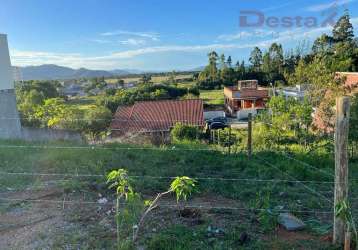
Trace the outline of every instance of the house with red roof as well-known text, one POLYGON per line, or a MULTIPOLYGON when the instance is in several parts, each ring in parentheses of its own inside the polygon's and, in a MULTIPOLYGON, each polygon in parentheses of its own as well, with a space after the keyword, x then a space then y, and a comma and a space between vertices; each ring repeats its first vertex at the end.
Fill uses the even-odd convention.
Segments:
POLYGON ((258 88, 258 80, 246 80, 244 81, 239 81, 237 86, 225 87, 224 88, 225 106, 226 110, 230 115, 239 117, 238 112, 244 113, 248 110, 256 112, 257 109, 264 109, 265 105, 269 98, 268 90, 258 88))
MULTIPOLYGON (((326 111, 330 104, 327 104, 327 101, 332 100, 335 96, 333 92, 330 90, 326 91, 325 95, 321 103, 317 108, 313 116, 313 124, 317 130, 326 133, 331 133, 334 131, 335 121, 335 116, 329 116, 325 115, 326 111)), ((345 94, 352 95, 358 92, 358 72, 335 72, 335 78, 341 80, 344 87, 347 91, 345 94)), ((335 108, 331 107, 333 111, 333 109, 335 108)), ((334 110, 332 113, 334 114, 334 110)))
POLYGON ((352 91, 353 90, 357 90, 358 88, 358 72, 336 72, 336 78, 339 78, 343 80, 346 88, 347 88, 352 91))
POLYGON ((204 127, 205 124, 204 119, 204 115, 203 101, 199 99, 191 99, 189 100, 172 100, 150 101, 144 101, 138 102, 131 106, 119 106, 114 116, 114 118, 110 126, 112 138, 132 134, 164 134, 169 135, 170 130, 174 127, 176 123, 180 123, 190 125, 204 127))

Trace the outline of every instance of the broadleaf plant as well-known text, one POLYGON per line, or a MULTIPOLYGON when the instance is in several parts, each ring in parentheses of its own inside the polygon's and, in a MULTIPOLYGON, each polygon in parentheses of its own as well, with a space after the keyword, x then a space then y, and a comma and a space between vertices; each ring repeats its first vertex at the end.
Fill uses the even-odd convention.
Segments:
POLYGON ((130 196, 134 195, 133 189, 130 183, 130 179, 129 178, 126 170, 124 169, 117 169, 119 170, 114 170, 110 172, 107 176, 107 184, 110 184, 109 187, 111 189, 115 188, 116 192, 116 220, 117 242, 117 248, 120 249, 120 220, 119 211, 120 203, 120 199, 124 197, 126 201, 130 196))

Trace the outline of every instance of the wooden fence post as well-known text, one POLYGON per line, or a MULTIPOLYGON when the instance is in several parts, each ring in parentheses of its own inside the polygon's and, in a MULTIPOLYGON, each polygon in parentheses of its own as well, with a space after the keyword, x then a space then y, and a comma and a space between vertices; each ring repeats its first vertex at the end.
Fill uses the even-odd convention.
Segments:
MULTIPOLYGON (((347 200, 348 192, 348 142, 349 120, 350 102, 349 97, 345 96, 336 99, 336 116, 335 139, 335 181, 334 204, 334 210, 335 212, 336 205, 342 202, 347 200)), ((346 222, 340 218, 336 218, 334 213, 334 220, 333 243, 336 244, 343 244, 345 239, 346 222)))
POLYGON ((247 143, 248 157, 251 157, 252 153, 252 113, 249 113, 248 116, 248 139, 247 143))
POLYGON ((217 130, 218 136, 218 144, 220 147, 221 139, 221 135, 220 130, 217 130))
POLYGON ((229 146, 228 144, 229 148, 228 151, 229 149, 229 154, 231 154, 231 142, 232 144, 231 140, 232 142, 231 135, 231 131, 232 133, 231 129, 231 125, 230 125, 229 130, 229 134, 228 138, 229 136, 228 140, 229 146))

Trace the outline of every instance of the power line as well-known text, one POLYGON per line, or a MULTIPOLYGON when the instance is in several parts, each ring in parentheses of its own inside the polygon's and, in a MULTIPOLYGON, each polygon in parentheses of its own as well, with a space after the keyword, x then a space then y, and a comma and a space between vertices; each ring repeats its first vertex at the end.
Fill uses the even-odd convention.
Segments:
MULTIPOLYGON (((207 180, 224 181, 228 181, 257 182, 275 182, 298 183, 306 183, 329 184, 333 184, 336 182, 326 181, 317 181, 307 180, 301 181, 297 180, 277 179, 267 179, 245 178, 234 178, 214 177, 191 177, 192 179, 199 180, 207 180)), ((84 174, 72 173, 68 174, 58 173, 47 173, 27 172, 0 172, 1 175, 5 175, 26 176, 51 176, 70 177, 74 178, 89 177, 98 177, 102 178, 107 176, 106 175, 94 174, 84 174)), ((127 177, 138 179, 144 178, 153 179, 173 179, 178 178, 173 176, 160 176, 138 175, 131 175, 127 177)))
POLYGON ((281 151, 281 155, 285 157, 301 164, 310 168, 318 171, 327 175, 331 176, 332 177, 336 177, 332 174, 327 172, 312 165, 297 159, 292 157, 281 151))
MULTIPOLYGON (((287 154, 281 151, 280 150, 281 155, 287 158, 297 162, 305 166, 318 171, 327 175, 331 176, 332 177, 336 177, 332 174, 327 172, 312 165, 302 161, 290 156, 287 154)), ((263 121, 259 121, 257 122, 261 123, 271 126, 269 127, 273 127, 273 125, 272 123, 268 123, 263 121)))
MULTIPOLYGON (((97 118, 91 119, 80 118, 70 119, 66 119, 62 118, 57 120, 62 121, 75 122, 82 121, 111 121, 130 122, 149 122, 176 123, 195 123, 195 120, 194 122, 190 120, 182 119, 184 120, 180 119, 176 120, 177 119, 171 120, 163 120, 143 119, 139 119, 135 118, 127 119, 121 119, 117 118, 109 119, 101 119, 97 118)), ((26 120, 35 121, 33 120, 40 121, 47 121, 50 119, 40 118, 32 118, 20 117, 22 118, 16 117, 0 117, 0 120, 26 120)), ((200 125, 195 125, 197 126, 202 126, 200 125)))
MULTIPOLYGON (((283 174, 287 176, 292 179, 296 180, 297 181, 296 179, 287 173, 281 170, 280 169, 269 162, 261 158, 256 155, 255 157, 262 161, 266 164, 274 168, 279 171, 283 174)), ((308 190, 316 194, 329 202, 333 204, 333 202, 318 192, 304 184, 305 183, 301 183, 303 186, 304 187, 308 190)))
MULTIPOLYGON (((312 210, 287 210, 270 208, 270 209, 245 208, 244 207, 222 206, 210 206, 207 204, 192 205, 180 204, 186 208, 191 208, 211 210, 211 209, 220 210, 229 210, 264 211, 268 211, 268 210, 272 211, 283 212, 304 213, 327 214, 332 214, 332 211, 312 210)), ((67 204, 88 205, 92 204, 101 205, 115 205, 115 202, 108 202, 104 204, 100 204, 98 201, 81 201, 59 200, 33 199, 26 199, 4 198, 0 198, 0 200, 6 201, 10 203, 13 202, 23 202, 40 203, 67 204)), ((160 203, 157 205, 160 207, 173 208, 177 209, 179 205, 162 204, 160 203)), ((128 205, 128 203, 122 203, 119 205, 128 205)), ((136 206, 143 206, 141 205, 137 205, 133 204, 136 206)))
POLYGON ((36 145, 6 145, 0 144, 0 148, 20 148, 24 149, 28 148, 37 149, 47 149, 45 150, 54 149, 68 149, 89 150, 129 150, 127 151, 134 150, 144 150, 163 151, 205 151, 222 153, 222 151, 206 148, 176 148, 175 146, 171 148, 166 148, 144 147, 111 147, 89 146, 58 146, 36 145))

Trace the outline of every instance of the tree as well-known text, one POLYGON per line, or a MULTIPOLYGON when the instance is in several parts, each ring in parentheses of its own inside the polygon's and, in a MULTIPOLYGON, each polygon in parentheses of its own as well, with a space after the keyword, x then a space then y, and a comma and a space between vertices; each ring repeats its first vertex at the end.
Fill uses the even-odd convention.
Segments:
POLYGON ((243 59, 241 63, 238 61, 236 65, 236 75, 238 80, 244 80, 245 78, 246 71, 245 67, 245 63, 243 59))
POLYGON ((230 56, 229 65, 225 59, 225 55, 223 54, 221 55, 220 64, 221 64, 220 77, 221 82, 225 85, 231 85, 234 77, 234 71, 231 66, 231 58, 230 56), (229 66, 230 64, 230 68, 229 66))
POLYGON ((281 44, 273 43, 270 47, 268 52, 269 54, 271 66, 271 68, 270 70, 275 73, 281 74, 282 72, 282 71, 284 60, 282 45, 281 44))
POLYGON ((118 79, 116 83, 116 88, 124 88, 125 83, 123 79, 118 79))
POLYGON ((347 9, 342 17, 340 17, 340 18, 335 25, 332 32, 333 34, 333 38, 335 42, 349 42, 353 41, 354 35, 353 26, 350 21, 350 17, 348 12, 347 9))
POLYGON ((228 56, 227 61, 226 63, 229 68, 232 68, 232 60, 231 56, 228 56))
POLYGON ((42 127, 56 127, 56 126, 66 115, 64 100, 59 98, 53 98, 49 99, 46 99, 43 105, 38 105, 35 111, 35 117, 39 120, 42 125, 42 127))
POLYGON ((112 119, 112 114, 110 110, 104 107, 98 106, 96 106, 96 107, 89 110, 85 115, 84 120, 85 120, 84 131, 88 134, 89 134, 92 139, 95 140, 108 129, 109 126, 112 119))
POLYGON ((210 52, 208 56, 209 56, 209 77, 211 81, 216 81, 218 78, 218 72, 217 65, 218 55, 215 51, 211 51, 213 52, 210 52))
POLYGON ((254 71, 260 71, 263 61, 262 51, 257 47, 255 47, 251 53, 250 56, 249 60, 252 65, 254 69, 254 71))
POLYGON ((144 74, 141 79, 141 83, 146 84, 150 83, 152 79, 152 76, 147 74, 144 74))
POLYGON ((214 51, 213 51, 208 54, 209 63, 199 75, 198 80, 198 87, 202 89, 213 89, 220 86, 220 78, 219 71, 217 66, 218 54, 214 51))
POLYGON ((298 65, 294 68, 294 72, 290 73, 286 75, 286 78, 289 84, 294 86, 297 85, 305 85, 310 83, 311 79, 311 77, 307 69, 308 65, 307 64, 302 58, 298 63, 298 65))
POLYGON ((287 98, 283 96, 273 96, 266 105, 270 108, 270 112, 264 112, 259 118, 267 127, 259 127, 257 135, 262 144, 267 145, 272 141, 278 143, 286 137, 291 137, 296 139, 301 142, 304 142, 307 136, 309 127, 312 121, 311 115, 313 110, 311 105, 307 99, 302 100, 296 100, 293 98, 287 98))
POLYGON ((321 57, 327 56, 328 54, 332 53, 332 49, 334 42, 334 41, 333 37, 327 35, 327 34, 323 34, 315 40, 314 43, 312 47, 312 51, 314 55, 317 55, 321 57))
POLYGON ((226 60, 226 58, 224 54, 221 54, 220 59, 220 68, 222 69, 227 67, 226 60))
POLYGON ((174 71, 172 71, 169 76, 168 79, 169 84, 176 84, 176 72, 174 71))

